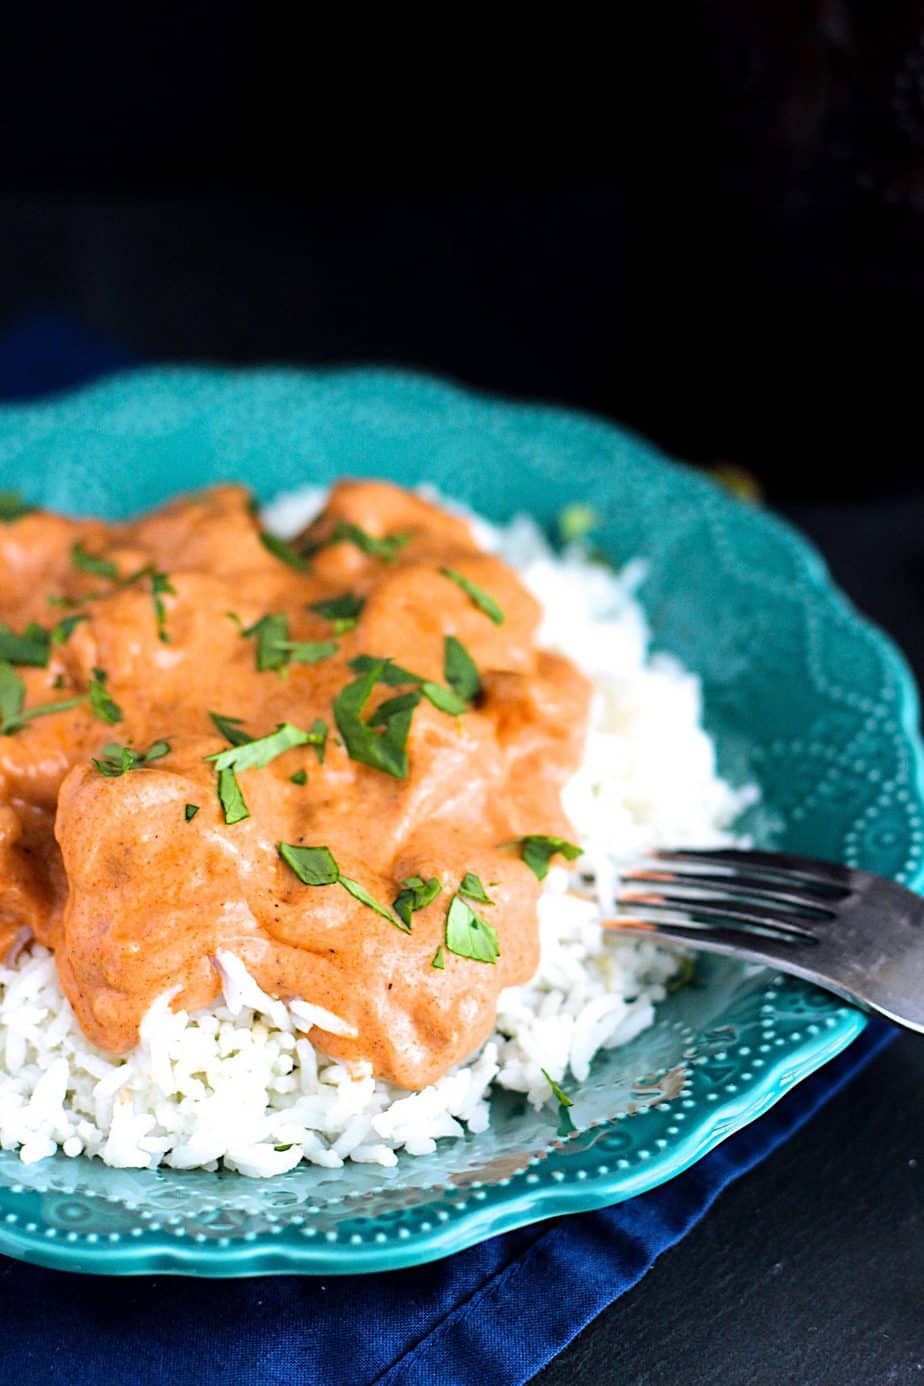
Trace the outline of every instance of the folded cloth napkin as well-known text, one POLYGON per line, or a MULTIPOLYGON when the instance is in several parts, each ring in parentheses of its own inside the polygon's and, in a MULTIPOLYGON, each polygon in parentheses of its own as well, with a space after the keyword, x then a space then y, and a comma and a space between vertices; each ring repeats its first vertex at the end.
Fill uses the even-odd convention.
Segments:
MULTIPOLYGON (((324 1280, 287 1276, 216 1282, 153 1277, 97 1278, 45 1270, 0 1257, 0 1334, 4 1380, 13 1381, 27 1373, 49 1386, 71 1386, 78 1382, 215 1386, 363 1386, 374 1381, 396 1386, 509 1386, 526 1381, 567 1344, 592 1318, 640 1280, 661 1252, 677 1242, 701 1219, 725 1187, 757 1164, 802 1125, 893 1037, 886 1026, 872 1022, 849 1050, 793 1091, 764 1117, 727 1141, 681 1176, 643 1196, 600 1212, 558 1219, 504 1235, 429 1266, 385 1274, 324 1280)), ((76 384, 133 361, 130 354, 61 317, 46 316, 22 323, 0 341, 0 399, 24 398, 76 384)))

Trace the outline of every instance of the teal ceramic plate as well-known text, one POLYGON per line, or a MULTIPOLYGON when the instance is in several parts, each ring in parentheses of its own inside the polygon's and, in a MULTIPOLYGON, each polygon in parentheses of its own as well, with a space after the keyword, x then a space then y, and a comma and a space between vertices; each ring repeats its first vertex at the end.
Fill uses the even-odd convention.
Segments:
MULTIPOLYGON (((159 370, 128 374, 55 402, 0 411, 0 484, 61 510, 122 517, 183 490, 230 477, 246 482, 262 495, 347 473, 385 476, 410 485, 426 480, 499 520, 525 508, 548 524, 566 503, 586 499, 601 513, 600 542, 614 561, 645 554, 652 568, 642 592, 658 642, 700 673, 725 774, 759 779, 765 803, 748 826, 763 843, 856 864, 914 884, 922 875, 922 762, 914 687, 900 655, 834 589, 818 556, 773 516, 743 506, 626 433, 576 414, 485 400, 429 379, 378 371, 332 372, 159 370)), ((11 1152, 0 1156, 0 1251, 48 1265, 104 1273, 172 1272, 224 1277, 265 1272, 350 1273, 419 1264, 530 1221, 621 1201, 671 1178, 776 1102, 787 1090, 849 1044, 865 1024, 860 1014, 808 985, 723 961, 704 960, 696 983, 665 1002, 653 1027, 625 1048, 605 1053, 577 1095, 570 1134, 508 1094, 495 1098, 492 1128, 396 1168, 301 1169, 263 1183, 219 1173, 118 1170, 63 1156, 25 1168, 11 1152)))

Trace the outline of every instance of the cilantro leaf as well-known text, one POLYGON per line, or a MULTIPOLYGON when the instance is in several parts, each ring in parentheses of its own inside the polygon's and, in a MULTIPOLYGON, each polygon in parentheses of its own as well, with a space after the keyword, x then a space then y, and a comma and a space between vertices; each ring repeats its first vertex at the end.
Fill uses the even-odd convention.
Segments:
POLYGON ((74 567, 81 571, 109 579, 118 579, 118 566, 112 561, 88 553, 82 541, 77 541, 71 548, 71 559, 74 567))
POLYGON ((353 759, 399 778, 406 778, 408 771, 406 743, 414 707, 404 704, 399 708, 394 707, 398 699, 388 700, 393 706, 392 711, 381 715, 379 724, 385 729, 380 733, 374 726, 363 721, 361 715, 388 661, 379 661, 341 690, 334 699, 333 708, 336 723, 348 755, 353 759))
POLYGON ((285 652, 287 663, 315 664, 335 654, 339 649, 338 643, 334 641, 314 642, 293 642, 284 640, 277 642, 277 648, 285 652))
POLYGON ((163 598, 163 594, 176 595, 174 587, 170 583, 168 574, 154 570, 151 574, 151 590, 154 604, 158 638, 162 643, 169 643, 169 635, 166 629, 166 608, 163 598))
POLYGON ((64 644, 69 640, 76 626, 90 618, 84 613, 79 613, 62 618, 52 629, 50 639, 53 644, 64 644))
POLYGON ((243 730, 242 719, 224 716, 211 711, 208 715, 218 731, 231 745, 236 746, 244 744, 252 739, 247 731, 243 730))
POLYGON ((452 898, 446 920, 445 931, 445 946, 452 952, 461 957, 494 965, 500 953, 497 931, 473 911, 471 907, 458 892, 452 898))
POLYGON ((303 884, 310 886, 322 886, 337 883, 340 879, 339 867, 328 847, 324 846, 309 847, 279 842, 278 847, 279 855, 303 884))
POLYGON ((226 767, 219 770, 217 791, 224 815, 224 820, 227 825, 233 825, 250 817, 250 815, 233 767, 226 767))
POLYGON ((419 688, 421 694, 439 710, 452 715, 460 715, 468 710, 468 705, 454 691, 422 677, 388 659, 383 660, 366 654, 360 654, 349 661, 349 667, 362 674, 374 667, 384 664, 384 668, 377 681, 396 687, 413 684, 419 688))
POLYGON ((494 901, 490 899, 479 877, 473 873, 467 871, 458 889, 459 894, 483 904, 493 905, 494 901))
POLYGON ((260 541, 266 550, 275 557, 297 571, 304 572, 310 571, 310 565, 304 557, 289 543, 279 537, 264 531, 259 534, 260 541))
POLYGON ((3 661, 0 665, 0 734, 6 735, 15 730, 19 725, 25 698, 25 686, 21 678, 9 662, 3 661))
POLYGON ((257 636, 256 665, 258 671, 278 670, 287 664, 289 656, 284 644, 289 640, 288 620, 284 614, 267 614, 250 626, 244 629, 242 633, 245 638, 257 636))
POLYGON ((531 834, 518 839, 515 845, 519 845, 522 859, 540 882, 546 878, 552 856, 559 854, 569 861, 576 860, 582 853, 582 848, 559 837, 537 834, 531 834))
POLYGON ((456 584, 469 597, 473 604, 497 626, 504 624, 505 616, 497 602, 485 591, 463 574, 453 568, 444 566, 439 569, 441 574, 456 584))
POLYGON ((122 710, 106 691, 107 675, 103 670, 94 667, 88 689, 88 693, 91 710, 97 718, 110 724, 115 724, 123 720, 122 710))
POLYGON ((358 882, 341 874, 340 869, 329 848, 325 846, 301 846, 279 842, 277 848, 280 856, 293 871, 303 884, 311 886, 340 885, 354 898, 391 923, 401 927, 391 914, 358 882))
POLYGON ((463 699, 470 703, 480 697, 482 690, 481 678, 477 666, 468 651, 455 636, 449 635, 444 638, 444 677, 448 685, 463 699))
POLYGON ((306 785, 308 778, 306 769, 302 768, 289 776, 289 781, 293 784, 300 787, 306 785))
POLYGON ((431 967, 438 970, 445 970, 444 950, 441 944, 438 948, 431 962, 431 967))
POLYGON ((547 1081, 552 1092, 561 1107, 568 1108, 573 1107, 573 1101, 564 1091, 556 1081, 552 1079, 546 1069, 542 1068, 540 1071, 547 1081))
POLYGON ((18 491, 10 490, 2 490, 0 494, 0 522, 8 525, 21 518, 34 512, 36 507, 25 501, 18 491))
POLYGON ((0 622, 0 660, 15 664, 37 667, 47 667, 50 650, 50 636, 42 627, 33 622, 19 635, 8 626, 0 622))
POLYGON ((386 562, 393 562, 401 548, 405 546, 412 536, 410 532, 403 531, 380 537, 373 536, 359 526, 339 518, 335 523, 327 544, 332 545, 342 542, 351 543, 367 556, 378 558, 386 562))
POLYGON ((392 903, 392 908, 410 931, 413 913, 428 907, 441 891, 441 886, 436 876, 425 879, 418 875, 404 879, 401 883, 402 888, 392 903))
POLYGON ((204 759, 214 762, 216 770, 220 773, 228 768, 239 772, 253 768, 263 768, 291 747, 312 743, 312 733, 306 732, 289 723, 279 723, 274 732, 261 737, 240 742, 222 751, 209 755, 204 759))
POLYGON ((140 753, 129 747, 114 743, 106 744, 102 750, 102 759, 94 758, 92 762, 100 773, 107 777, 117 777, 131 770, 137 769, 168 754, 170 750, 170 744, 164 740, 153 742, 146 752, 140 753))
POLYGON ((345 633, 355 627, 365 604, 365 599, 352 592, 348 591, 337 597, 322 600, 309 604, 309 610, 332 622, 335 634, 345 633))
POLYGON ((185 803, 184 816, 186 823, 192 820, 200 810, 200 806, 192 803, 185 803))

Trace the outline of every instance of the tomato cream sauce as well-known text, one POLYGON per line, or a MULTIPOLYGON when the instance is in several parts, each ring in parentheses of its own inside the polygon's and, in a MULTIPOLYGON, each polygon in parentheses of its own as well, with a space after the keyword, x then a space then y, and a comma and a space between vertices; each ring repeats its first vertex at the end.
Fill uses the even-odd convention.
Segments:
MULTIPOLYGON (((311 1040, 334 1057, 370 1061, 376 1074, 409 1089, 426 1085, 474 1050, 492 1030, 500 988, 527 981, 538 963, 537 880, 514 844, 526 834, 572 835, 560 805, 560 789, 579 761, 586 730, 590 686, 567 660, 536 647, 539 606, 509 567, 477 546, 466 521, 388 483, 346 481, 335 487, 319 520, 292 547, 311 555, 295 568, 265 547, 249 495, 236 486, 221 486, 121 525, 33 512, 0 527, 0 623, 19 634, 33 621, 47 631, 68 615, 84 617, 49 647, 47 667, 7 666, 24 687, 24 710, 84 696, 99 670, 118 719, 107 724, 89 702, 29 719, 0 737, 0 950, 32 934, 54 951, 62 985, 86 1036, 103 1051, 122 1054, 137 1042, 140 1021, 156 996, 175 988, 172 1006, 194 1011, 214 1003, 222 988, 215 953, 236 953, 265 991, 284 1000, 302 998, 342 1017, 351 1036, 312 1029, 311 1040), (446 688, 445 637, 459 640, 479 670, 482 691, 459 716, 420 699, 406 739, 407 774, 402 778, 352 758, 334 720, 333 699, 358 676, 348 663, 362 654, 386 659, 446 688), (251 738, 265 737, 285 722, 307 731, 320 719, 330 728, 322 764, 315 745, 298 745, 237 777, 250 817, 227 824, 211 756, 229 747, 208 713, 230 718, 251 738), (341 871, 388 911, 407 877, 436 878, 441 892, 402 930, 339 885, 306 886, 279 854, 279 843, 328 847, 341 871), (489 963, 446 948, 447 909, 466 872, 477 874, 493 903, 470 905, 496 932, 500 955, 489 963), (316 663, 258 669, 259 636, 244 633, 269 614, 286 616, 290 642, 333 642, 337 648, 316 663), (159 740, 169 751, 122 774, 105 775, 95 764, 109 742, 143 753, 159 740), (310 606, 349 594, 362 604, 353 629, 341 630, 310 606), (504 613, 499 624, 443 568, 463 576, 504 613), (391 552, 364 552, 362 537, 397 537, 391 552)), ((361 717, 403 689, 378 682, 361 717)))

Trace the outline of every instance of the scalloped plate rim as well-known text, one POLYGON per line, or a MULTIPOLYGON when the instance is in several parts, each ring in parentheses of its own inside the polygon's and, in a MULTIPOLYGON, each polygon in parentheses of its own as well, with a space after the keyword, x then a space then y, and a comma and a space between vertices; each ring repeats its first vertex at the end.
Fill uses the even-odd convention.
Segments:
MULTIPOLYGON (((750 1084, 740 1099, 725 1098, 688 1133, 631 1172, 618 1170, 536 1190, 508 1192, 519 1176, 512 1177, 499 1204, 469 1207, 451 1222, 416 1234, 405 1243, 279 1245, 271 1234, 260 1234, 251 1242, 233 1245, 180 1244, 169 1238, 137 1245, 55 1241, 0 1221, 0 1253, 52 1268, 98 1274, 141 1275, 159 1273, 220 1278, 267 1274, 343 1275, 380 1272, 432 1262, 505 1232, 562 1215, 607 1207, 645 1193, 683 1172, 716 1146, 764 1114, 798 1084, 850 1045, 866 1026, 866 1016, 845 1005, 832 1029, 802 1040, 750 1084)), ((639 449, 650 463, 682 473, 687 482, 715 492, 716 484, 630 430, 577 409, 504 398, 419 372, 383 367, 206 367, 169 366, 131 368, 37 402, 3 405, 0 419, 65 413, 81 400, 102 399, 128 379, 143 386, 195 379, 228 382, 247 377, 274 378, 300 385, 338 381, 381 383, 416 394, 415 405, 450 396, 461 402, 530 419, 569 422, 602 439, 618 434, 639 449)), ((828 607, 847 613, 877 645, 897 690, 899 724, 914 767, 913 784, 919 802, 924 806, 924 750, 918 729, 919 697, 910 667, 895 643, 859 610, 833 580, 822 554, 793 527, 775 514, 763 512, 761 517, 802 561, 800 577, 811 583, 828 607)), ((915 890, 924 888, 924 863, 911 882, 915 890)))

